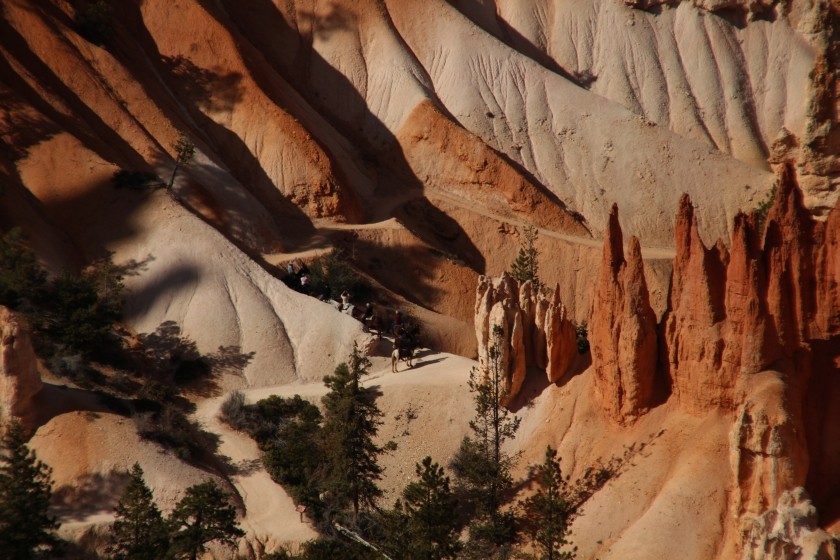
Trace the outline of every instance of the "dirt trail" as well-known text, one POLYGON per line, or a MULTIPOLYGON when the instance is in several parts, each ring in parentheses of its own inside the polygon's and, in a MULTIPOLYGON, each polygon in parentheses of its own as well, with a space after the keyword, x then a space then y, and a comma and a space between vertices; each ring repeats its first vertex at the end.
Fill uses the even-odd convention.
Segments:
POLYGON ((246 504, 247 509, 245 517, 241 520, 240 525, 251 537, 262 541, 267 537, 277 541, 303 542, 318 536, 308 521, 301 522, 300 517, 290 496, 278 484, 274 483, 262 466, 259 449, 256 444, 249 436, 231 429, 217 418, 221 404, 229 396, 226 394, 217 398, 209 399, 199 403, 195 416, 201 422, 205 429, 220 436, 219 453, 228 457, 240 469, 240 473, 230 478, 246 504))
MULTIPOLYGON (((399 229, 403 227, 395 217, 362 224, 342 223, 334 223, 324 220, 316 221, 316 233, 296 251, 281 253, 266 254, 262 256, 268 262, 275 265, 296 259, 314 257, 329 252, 331 239, 336 232, 374 230, 399 229)), ((478 204, 436 189, 426 189, 425 196, 430 200, 439 200, 493 220, 520 228, 530 225, 524 221, 504 216, 490 211, 478 204)), ((578 245, 599 249, 603 248, 603 239, 571 235, 545 228, 536 228, 540 235, 578 245)), ((384 201, 374 212, 376 216, 387 216, 400 205, 424 195, 418 191, 412 191, 384 201)), ((673 259, 676 251, 671 247, 656 247, 642 246, 642 255, 645 260, 673 259)))

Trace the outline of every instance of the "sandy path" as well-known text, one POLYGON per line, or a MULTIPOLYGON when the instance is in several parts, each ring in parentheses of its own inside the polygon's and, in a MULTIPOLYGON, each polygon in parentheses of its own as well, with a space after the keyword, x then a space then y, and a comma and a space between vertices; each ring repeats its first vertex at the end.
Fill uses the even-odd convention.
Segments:
POLYGON ((317 534, 307 521, 302 523, 291 498, 280 485, 273 482, 261 463, 259 450, 255 442, 247 435, 234 431, 218 419, 219 408, 227 395, 220 397, 203 401, 198 406, 195 418, 202 423, 205 429, 219 435, 221 439, 218 452, 229 457, 234 464, 243 468, 243 474, 231 476, 231 480, 244 501, 247 509, 245 517, 240 521, 240 525, 250 537, 261 541, 268 536, 280 542, 303 542, 317 537, 317 534))

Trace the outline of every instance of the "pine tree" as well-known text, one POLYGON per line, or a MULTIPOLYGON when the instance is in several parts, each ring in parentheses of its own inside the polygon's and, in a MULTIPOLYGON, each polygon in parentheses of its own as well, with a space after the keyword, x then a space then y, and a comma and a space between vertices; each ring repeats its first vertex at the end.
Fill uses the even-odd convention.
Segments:
POLYGON ((30 560, 40 558, 57 547, 59 541, 53 532, 59 525, 54 518, 49 515, 48 510, 52 492, 51 469, 37 458, 35 453, 28 448, 23 430, 19 423, 13 422, 0 440, 2 451, 0 455, 0 551, 4 551, 3 560, 30 560))
POLYGON ((523 508, 529 528, 529 533, 540 555, 540 560, 572 560, 575 556, 574 551, 561 551, 562 547, 568 544, 569 525, 571 508, 565 497, 565 483, 557 456, 557 451, 547 446, 544 462, 536 469, 536 480, 539 485, 537 492, 526 500, 523 508))
POLYGON ((195 145, 183 132, 173 147, 176 153, 175 164, 170 180, 166 189, 171 191, 174 185, 177 173, 181 167, 190 163, 195 158, 195 145))
POLYGON ((527 281, 531 281, 534 293, 539 293, 544 290, 544 286, 539 277, 538 272, 538 251, 536 247, 536 243, 538 236, 537 229, 531 226, 524 226, 523 233, 524 238, 516 258, 511 265, 511 276, 521 284, 527 281))
POLYGON ((169 551, 177 558, 186 558, 196 560, 199 554, 206 550, 206 544, 212 541, 217 541, 230 546, 235 546, 235 539, 245 535, 236 522, 236 510, 229 502, 229 496, 220 488, 216 482, 211 480, 188 488, 184 498, 177 504, 168 521, 172 532, 172 545, 169 551))
POLYGON ((40 299, 46 285, 46 273, 40 264, 34 252, 25 245, 25 237, 19 228, 14 228, 0 237, 0 304, 15 309, 31 311, 32 303, 40 299))
POLYGON ((407 485, 402 494, 403 501, 397 503, 395 510, 404 517, 405 522, 401 524, 405 542, 394 556, 408 560, 440 560, 454 557, 461 548, 461 544, 458 538, 456 501, 450 491, 449 478, 444 475, 444 470, 437 463, 433 463, 431 457, 426 457, 421 464, 416 465, 417 480, 407 485))
POLYGON ((130 480, 116 509, 116 519, 112 528, 112 535, 114 543, 108 550, 112 560, 158 560, 164 556, 169 546, 168 529, 160 511, 154 503, 152 493, 144 481, 142 468, 136 462, 129 474, 130 480))
POLYGON ((352 503, 354 516, 358 517, 360 506, 373 506, 375 501, 382 493, 377 484, 383 470, 377 463, 378 456, 386 450, 374 443, 383 415, 376 405, 374 392, 360 387, 360 377, 367 372, 371 364, 355 345, 349 357, 349 364, 343 363, 336 368, 332 376, 326 376, 323 381, 331 391, 321 399, 325 407, 324 446, 329 472, 327 485, 341 508, 352 503))
POLYGON ((503 443, 514 436, 519 427, 520 419, 512 416, 502 404, 505 396, 500 346, 500 327, 493 327, 494 342, 489 349, 489 369, 483 373, 472 369, 468 385, 474 396, 476 416, 469 424, 473 435, 464 439, 450 466, 453 470, 460 485, 466 490, 478 514, 478 518, 470 526, 470 549, 477 552, 491 549, 503 557, 516 538, 515 517, 511 511, 502 512, 505 495, 512 487, 511 469, 515 459, 502 450, 503 443))

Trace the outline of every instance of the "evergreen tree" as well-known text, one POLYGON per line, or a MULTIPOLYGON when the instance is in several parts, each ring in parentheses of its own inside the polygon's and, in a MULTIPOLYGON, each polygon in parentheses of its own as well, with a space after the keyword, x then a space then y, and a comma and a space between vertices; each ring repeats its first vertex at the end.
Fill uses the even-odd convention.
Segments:
POLYGON ((142 468, 136 462, 129 474, 130 480, 116 509, 116 519, 112 528, 113 545, 109 547, 108 551, 112 560, 158 560, 164 556, 169 546, 168 529, 160 511, 154 503, 152 493, 144 481, 142 468))
POLYGON ((178 170, 182 167, 190 163, 195 158, 195 145, 183 132, 173 147, 176 155, 174 168, 169 182, 166 189, 171 191, 175 181, 178 170))
POLYGON ((383 415, 375 403, 375 393, 360 386, 360 377, 366 373, 371 364, 355 345, 349 357, 349 364, 343 363, 338 366, 332 376, 326 376, 323 381, 331 391, 321 399, 325 407, 324 438, 324 448, 329 472, 327 485, 340 507, 352 504, 354 515, 357 518, 361 506, 373 506, 375 501, 382 493, 377 484, 383 470, 377 463, 378 456, 386 450, 374 443, 383 415))
POLYGON ((212 541, 218 541, 230 546, 235 546, 235 539, 245 535, 236 522, 236 510, 229 502, 229 496, 220 488, 216 482, 211 480, 188 488, 184 498, 177 504, 168 521, 172 531, 172 545, 169 551, 177 558, 186 558, 196 560, 199 554, 206 550, 205 545, 212 541))
POLYGON ((19 228, 15 228, 0 236, 0 304, 15 309, 23 309, 28 311, 33 302, 38 300, 42 294, 46 283, 46 273, 38 261, 33 251, 26 247, 24 235, 19 228))
POLYGON ((500 511, 506 495, 512 488, 511 468, 515 459, 502 450, 503 443, 514 436, 519 427, 520 419, 512 416, 502 404, 506 395, 504 388, 504 373, 502 369, 500 345, 501 328, 495 326, 492 334, 495 340, 489 349, 489 368, 483 373, 473 369, 470 374, 469 387, 474 396, 476 416, 469 422, 472 435, 465 437, 451 464, 458 481, 476 510, 478 517, 470 526, 470 551, 479 556, 491 552, 504 559, 516 537, 515 516, 511 511, 500 511))
POLYGON ((511 265, 511 276, 521 284, 527 281, 531 281, 534 293, 540 293, 544 290, 544 286, 539 277, 538 272, 538 251, 536 247, 536 243, 538 236, 537 229, 532 226, 525 226, 523 230, 523 240, 516 258, 511 265))
POLYGON ((40 558, 55 549, 59 542, 53 532, 59 525, 48 512, 52 492, 51 469, 37 458, 34 452, 28 448, 23 430, 19 423, 13 422, 0 440, 2 451, 0 455, 0 549, 3 553, 4 560, 30 560, 40 558))
POLYGON ((547 446, 544 462, 536 469, 536 480, 539 485, 538 491, 524 502, 525 519, 529 527, 528 531, 540 555, 540 560, 572 560, 575 556, 574 551, 561 551, 562 547, 568 544, 569 525, 571 508, 565 497, 566 482, 562 476, 559 460, 557 458, 557 451, 547 446))
POLYGON ((452 495, 449 485, 449 478, 444 475, 444 470, 437 463, 433 463, 431 457, 426 457, 421 464, 416 465, 417 480, 407 485, 402 494, 402 502, 398 501, 395 507, 397 518, 396 528, 399 532, 401 542, 394 550, 394 557, 410 560, 440 560, 454 557, 461 548, 461 544, 458 538, 456 501, 452 495))

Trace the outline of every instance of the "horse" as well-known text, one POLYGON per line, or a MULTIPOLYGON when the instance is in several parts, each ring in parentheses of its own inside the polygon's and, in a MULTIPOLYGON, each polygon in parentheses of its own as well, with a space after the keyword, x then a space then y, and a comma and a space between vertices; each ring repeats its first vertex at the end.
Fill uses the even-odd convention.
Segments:
POLYGON ((398 372, 397 366, 399 361, 401 360, 406 362, 409 368, 413 367, 412 361, 413 357, 413 348, 409 347, 404 348, 394 348, 391 355, 392 371, 394 373, 398 372))

